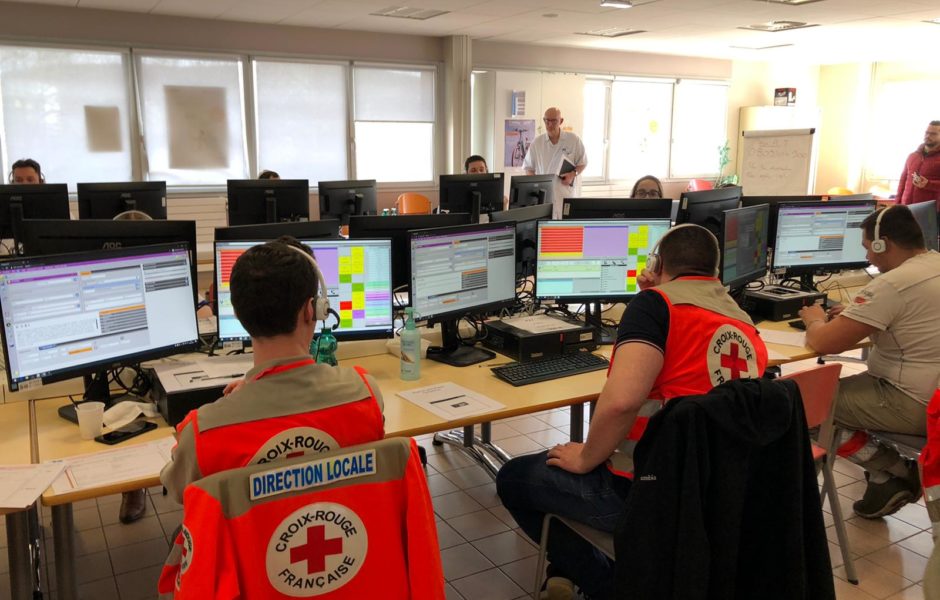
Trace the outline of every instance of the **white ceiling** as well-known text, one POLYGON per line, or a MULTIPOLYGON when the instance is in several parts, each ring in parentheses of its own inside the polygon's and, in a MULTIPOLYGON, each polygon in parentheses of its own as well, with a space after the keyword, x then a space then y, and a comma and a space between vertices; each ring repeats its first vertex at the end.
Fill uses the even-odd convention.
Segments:
POLYGON ((934 56, 933 44, 940 34, 940 25, 922 22, 940 17, 940 0, 824 0, 799 6, 785 5, 759 0, 636 0, 639 5, 629 9, 602 8, 598 0, 329 0, 19 0, 34 3, 274 24, 437 36, 466 35, 482 40, 752 60, 802 60, 820 64, 872 60, 929 59, 934 56), (450 12, 425 21, 369 16, 372 11, 402 5, 450 12), (738 27, 775 20, 802 21, 820 26, 775 33, 742 30, 738 27), (616 26, 642 30, 646 33, 611 39, 575 35, 579 32, 616 26), (789 45, 761 50, 755 48, 789 45))

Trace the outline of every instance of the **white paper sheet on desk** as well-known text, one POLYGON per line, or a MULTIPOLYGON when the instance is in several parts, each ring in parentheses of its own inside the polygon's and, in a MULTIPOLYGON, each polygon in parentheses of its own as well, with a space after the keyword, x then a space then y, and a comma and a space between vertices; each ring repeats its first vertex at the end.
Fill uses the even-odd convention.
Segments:
POLYGON ((768 358, 770 360, 775 360, 784 361, 790 358, 786 355, 776 351, 771 348, 767 348, 768 358))
POLYGON ((103 423, 105 428, 105 432, 112 431, 130 423, 135 420, 141 415, 147 418, 154 418, 158 416, 158 411, 155 405, 151 403, 131 401, 121 401, 105 411, 103 418, 103 423))
POLYGON ((0 508, 9 509, 25 509, 35 502, 62 472, 65 466, 58 464, 43 464, 41 465, 20 465, 0 466, 0 508))
POLYGON ((399 392, 398 395, 413 403, 446 420, 451 420, 490 412, 504 407, 504 405, 490 398, 453 383, 445 383, 399 392))
POLYGON ((515 317, 508 319, 504 319, 503 323, 508 324, 528 332, 537 334, 577 329, 578 325, 572 324, 551 316, 542 314, 543 315, 531 315, 515 317))
POLYGON ((176 441, 171 435, 159 440, 124 448, 119 448, 102 452, 51 461, 49 464, 60 465, 65 469, 51 485, 56 495, 95 487, 110 485, 132 480, 156 476, 170 459, 170 451, 176 441))
POLYGON ((803 348, 805 347, 805 332, 787 332, 765 329, 759 329, 760 335, 764 342, 803 348))

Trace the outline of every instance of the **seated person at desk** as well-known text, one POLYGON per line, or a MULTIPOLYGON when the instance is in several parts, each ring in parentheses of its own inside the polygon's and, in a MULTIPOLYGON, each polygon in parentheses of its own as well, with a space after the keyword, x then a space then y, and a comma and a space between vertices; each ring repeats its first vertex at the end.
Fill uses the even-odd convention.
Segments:
POLYGON ((894 513, 906 503, 916 501, 921 492, 917 470, 893 450, 879 445, 868 437, 864 430, 878 430, 922 436, 926 433, 926 408, 940 381, 940 258, 940 254, 926 250, 923 234, 909 209, 903 206, 896 206, 871 214, 861 225, 868 261, 882 273, 862 289, 847 306, 830 309, 829 316, 818 306, 806 307, 799 312, 806 326, 806 345, 821 354, 842 353, 868 336, 872 342, 867 371, 841 379, 835 409, 835 421, 840 430, 838 454, 864 467, 868 475, 868 485, 863 498, 853 504, 854 512, 861 517, 873 519, 894 513))
POLYGON ((485 174, 489 172, 485 158, 479 155, 470 155, 465 161, 465 174, 485 174))
POLYGON ((252 247, 237 259, 230 276, 231 299, 236 316, 251 336, 255 366, 245 375, 244 384, 222 398, 193 411, 177 426, 178 440, 171 462, 162 470, 161 480, 172 498, 181 503, 184 487, 193 481, 222 470, 273 461, 281 457, 320 452, 384 438, 382 401, 376 382, 362 370, 316 364, 309 352, 316 322, 319 278, 309 249, 290 237, 252 247))
POLYGON ((632 190, 630 197, 639 199, 652 198, 654 199, 663 197, 663 189, 660 180, 654 176, 650 175, 646 175, 637 180, 632 190))
MULTIPOLYGON (((497 477, 497 491, 503 503, 529 537, 539 542, 544 514, 554 513, 611 533, 625 508, 633 471, 632 453, 650 417, 672 398, 705 393, 728 379, 761 376, 767 364, 767 350, 750 318, 737 306, 716 277, 719 260, 718 242, 715 236, 699 225, 680 225, 663 235, 639 279, 642 291, 629 303, 621 322, 606 384, 601 391, 586 443, 566 443, 544 453, 514 458, 504 465, 497 477)), ((610 561, 566 527, 555 527, 549 539, 548 557, 551 562, 545 593, 553 600, 574 598, 573 580, 589 598, 612 598, 613 574, 610 561)))
POLYGON ((259 174, 258 179, 263 180, 271 179, 274 180, 279 180, 280 178, 279 174, 274 171, 265 169, 259 174))
POLYGON ((46 182, 39 163, 31 158, 17 160, 13 163, 9 177, 10 184, 40 184, 46 182))

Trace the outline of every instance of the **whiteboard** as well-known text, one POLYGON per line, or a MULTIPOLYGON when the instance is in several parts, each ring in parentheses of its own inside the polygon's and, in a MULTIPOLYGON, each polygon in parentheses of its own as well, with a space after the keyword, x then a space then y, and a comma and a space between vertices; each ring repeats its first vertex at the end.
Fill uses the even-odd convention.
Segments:
POLYGON ((811 193, 815 174, 814 137, 815 129, 743 131, 743 136, 740 184, 745 195, 751 196, 778 195, 804 195, 811 193))

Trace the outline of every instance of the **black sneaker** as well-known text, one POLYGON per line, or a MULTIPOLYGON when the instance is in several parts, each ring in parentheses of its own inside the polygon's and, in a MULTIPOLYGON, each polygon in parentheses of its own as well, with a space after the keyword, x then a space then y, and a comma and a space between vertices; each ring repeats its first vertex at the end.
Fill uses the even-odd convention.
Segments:
POLYGON ((909 469, 908 477, 891 477, 888 481, 878 484, 869 481, 863 498, 853 504, 853 510, 857 516, 868 519, 877 519, 895 513, 906 504, 914 502, 920 497, 921 491, 917 469, 909 469))

